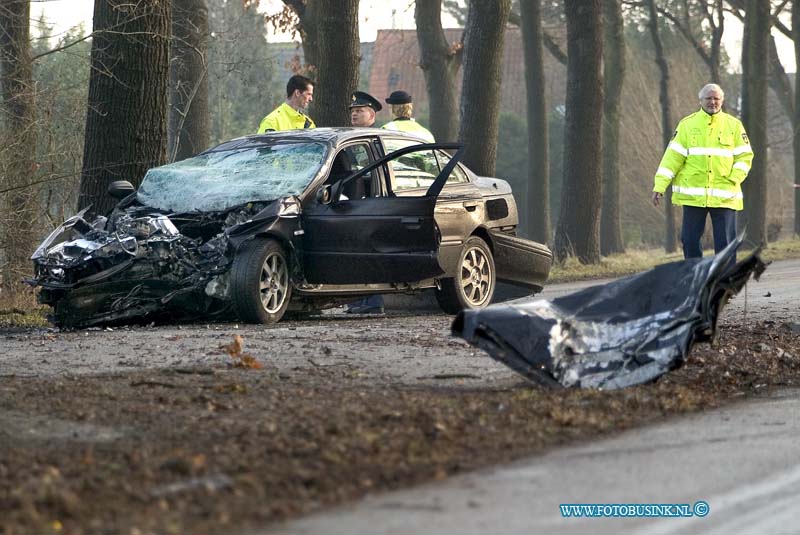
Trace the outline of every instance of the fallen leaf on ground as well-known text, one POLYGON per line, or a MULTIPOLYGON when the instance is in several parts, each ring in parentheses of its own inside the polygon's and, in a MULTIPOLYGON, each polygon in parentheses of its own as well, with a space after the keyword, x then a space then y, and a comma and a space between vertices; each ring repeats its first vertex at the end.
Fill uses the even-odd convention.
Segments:
POLYGON ((241 335, 236 334, 233 338, 233 342, 220 347, 232 358, 234 367, 253 369, 260 369, 264 366, 254 358, 251 354, 242 352, 243 348, 243 339, 241 335))

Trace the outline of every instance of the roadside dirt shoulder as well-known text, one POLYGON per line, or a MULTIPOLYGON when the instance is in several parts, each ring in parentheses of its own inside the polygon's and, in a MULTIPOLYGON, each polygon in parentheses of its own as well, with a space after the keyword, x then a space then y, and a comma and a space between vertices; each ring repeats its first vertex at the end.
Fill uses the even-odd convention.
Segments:
MULTIPOLYGON (((165 364, 157 368, 128 367, 128 371, 118 371, 131 357, 120 340, 106 346, 117 371, 79 374, 6 373, 0 381, 0 533, 216 533, 259 526, 381 490, 401 487, 520 457, 583 438, 611 433, 670 415, 712 407, 734 397, 753 396, 772 388, 800 386, 800 337, 785 323, 722 324, 718 346, 696 345, 684 367, 651 384, 615 392, 535 390, 490 360, 455 339, 441 345, 439 317, 417 319, 431 329, 392 335, 402 318, 364 320, 360 337, 365 346, 383 340, 377 353, 330 332, 342 327, 335 321, 306 336, 318 338, 314 345, 299 333, 279 340, 292 342, 284 357, 265 358, 260 346, 277 348, 276 339, 257 341, 259 332, 243 330, 244 351, 251 351, 263 369, 230 368, 219 346, 230 342, 232 328, 177 351, 174 346, 185 339, 166 340, 159 329, 129 330, 125 336, 165 364), (417 373, 386 371, 360 365, 365 360, 380 361, 381 353, 407 355, 417 373), (496 372, 488 381, 475 366, 496 372), (462 365, 446 364, 449 355, 462 365), (425 358, 437 364, 424 368, 425 358)), ((90 333, 44 333, 55 336, 64 351, 89 352, 90 333)), ((32 351, 33 358, 60 359, 58 346, 32 351)), ((30 347, 47 347, 47 340, 27 340, 30 347)))

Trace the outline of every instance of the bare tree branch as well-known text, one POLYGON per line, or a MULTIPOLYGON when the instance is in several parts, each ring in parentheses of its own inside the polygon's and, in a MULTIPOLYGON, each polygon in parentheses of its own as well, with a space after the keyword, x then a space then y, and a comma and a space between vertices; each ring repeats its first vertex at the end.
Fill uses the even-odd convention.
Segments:
POLYGON ((775 16, 772 20, 773 26, 785 36, 790 39, 793 39, 792 31, 788 28, 775 16))
POLYGON ((48 55, 68 49, 72 47, 91 38, 95 34, 93 33, 84 37, 71 42, 62 46, 57 47, 32 57, 32 61, 35 61, 39 59, 48 55))
POLYGON ((696 39, 689 29, 688 14, 684 21, 680 20, 670 11, 659 6, 657 10, 659 14, 672 22, 673 24, 687 40, 704 61, 708 61, 710 57, 704 45, 696 40, 696 39))
POLYGON ((774 12, 770 16, 774 18, 778 17, 784 8, 788 3, 788 0, 783 0, 783 1, 779 3, 776 7, 774 12))
POLYGON ((557 61, 564 65, 568 64, 567 63, 567 55, 560 47, 556 42, 554 38, 545 31, 544 30, 542 36, 544 45, 557 61))

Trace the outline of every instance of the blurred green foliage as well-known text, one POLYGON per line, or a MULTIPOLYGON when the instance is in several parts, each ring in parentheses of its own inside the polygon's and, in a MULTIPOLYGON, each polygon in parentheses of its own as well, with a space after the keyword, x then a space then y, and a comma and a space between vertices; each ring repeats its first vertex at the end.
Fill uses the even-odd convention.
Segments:
POLYGON ((255 133, 262 118, 284 100, 286 79, 275 80, 276 60, 267 43, 264 17, 256 11, 256 2, 244 3, 239 0, 220 0, 209 2, 209 20, 210 36, 208 46, 209 84, 209 107, 211 118, 211 144, 244 135, 255 133))

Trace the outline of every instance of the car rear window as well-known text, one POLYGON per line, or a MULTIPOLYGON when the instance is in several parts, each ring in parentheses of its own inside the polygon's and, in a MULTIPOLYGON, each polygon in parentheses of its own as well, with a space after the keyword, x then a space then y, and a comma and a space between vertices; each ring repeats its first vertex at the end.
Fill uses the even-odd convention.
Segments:
MULTIPOLYGON (((393 171, 394 178, 393 191, 401 191, 409 189, 422 188, 427 189, 434 181, 440 170, 436 158, 432 150, 427 150, 406 154, 388 162, 393 171)), ((402 148, 420 144, 420 142, 407 140, 389 138, 384 140, 387 152, 390 153, 402 148)))
MULTIPOLYGON (((421 188, 428 188, 439 173, 451 159, 450 155, 441 150, 435 150, 435 156, 433 151, 422 151, 402 156, 389 162, 394 174, 393 191, 421 188)), ((420 144, 420 142, 401 139, 389 139, 384 140, 386 147, 387 153, 409 146, 420 144)), ((468 183, 467 175, 457 164, 447 179, 447 183, 468 183)))

